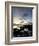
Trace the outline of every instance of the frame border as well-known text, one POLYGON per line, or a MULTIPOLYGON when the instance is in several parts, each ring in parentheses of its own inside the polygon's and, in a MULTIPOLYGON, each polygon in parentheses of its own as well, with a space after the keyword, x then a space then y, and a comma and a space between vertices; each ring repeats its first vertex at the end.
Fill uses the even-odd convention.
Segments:
POLYGON ((12 1, 7 1, 5 2, 5 44, 12 45, 12 44, 24 44, 27 43, 28 44, 28 43, 38 43, 38 4, 37 3, 13 2, 12 1), (27 4, 27 5, 36 5, 37 6, 36 11, 37 13, 36 14, 37 16, 36 17, 37 17, 37 19, 36 19, 36 26, 37 26, 36 31, 37 32, 36 34, 36 40, 35 41, 29 41, 27 42, 27 41, 21 41, 16 43, 12 43, 9 41, 11 39, 9 38, 9 5, 15 3, 15 4, 22 4, 22 5, 26 5, 27 4), (7 30, 6 30, 6 23, 7 23, 7 30), (7 31, 7 32, 6 32, 7 31))

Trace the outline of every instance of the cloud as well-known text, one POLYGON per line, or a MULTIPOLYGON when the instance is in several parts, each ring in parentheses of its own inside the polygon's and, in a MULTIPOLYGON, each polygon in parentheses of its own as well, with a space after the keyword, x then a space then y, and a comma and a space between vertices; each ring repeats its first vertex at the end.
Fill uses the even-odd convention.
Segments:
POLYGON ((32 22, 32 8, 24 8, 18 7, 14 7, 12 10, 13 19, 14 23, 18 23, 26 21, 24 22, 32 22))

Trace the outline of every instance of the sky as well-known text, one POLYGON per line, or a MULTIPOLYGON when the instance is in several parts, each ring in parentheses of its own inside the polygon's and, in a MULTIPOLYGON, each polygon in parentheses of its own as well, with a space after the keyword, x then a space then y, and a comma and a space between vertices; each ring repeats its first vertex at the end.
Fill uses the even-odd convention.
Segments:
POLYGON ((23 8, 25 7, 12 7, 12 14, 14 18, 15 16, 15 21, 18 21, 16 19, 24 20, 28 21, 32 21, 32 8, 27 7, 23 8))

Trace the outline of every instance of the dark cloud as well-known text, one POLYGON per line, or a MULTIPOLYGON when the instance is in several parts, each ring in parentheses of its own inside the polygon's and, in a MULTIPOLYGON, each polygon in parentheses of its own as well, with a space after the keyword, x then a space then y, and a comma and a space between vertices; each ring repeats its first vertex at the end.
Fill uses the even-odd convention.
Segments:
POLYGON ((32 8, 28 8, 18 7, 13 7, 12 10, 12 14, 13 16, 22 17, 18 19, 23 19, 27 20, 32 21, 32 8))

